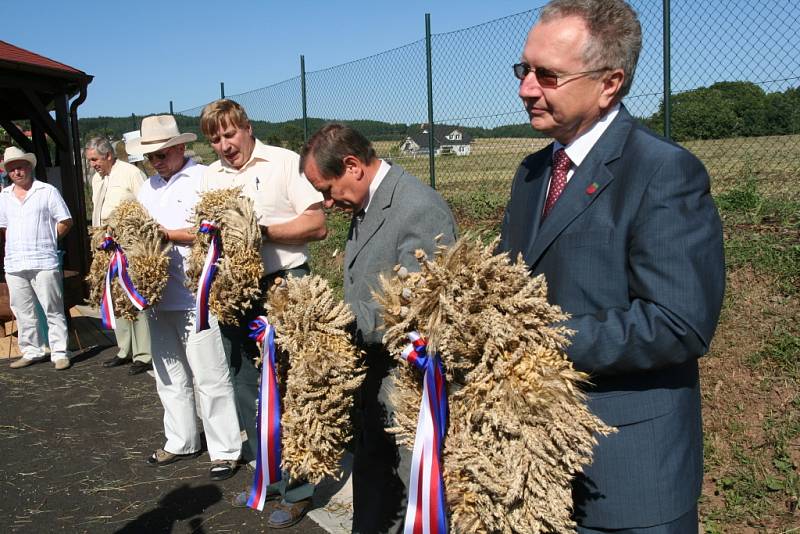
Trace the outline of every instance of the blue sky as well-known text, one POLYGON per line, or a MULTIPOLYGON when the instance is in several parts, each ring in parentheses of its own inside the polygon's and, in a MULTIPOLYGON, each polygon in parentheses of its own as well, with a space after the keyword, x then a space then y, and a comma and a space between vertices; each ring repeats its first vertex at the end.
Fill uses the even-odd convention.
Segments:
MULTIPOLYGON (((47 0, 15 0, 5 2, 1 39, 73 66, 94 76, 87 100, 78 111, 82 117, 144 115, 168 111, 171 99, 176 112, 189 110, 219 97, 219 83, 224 80, 226 95, 236 95, 252 118, 279 121, 300 117, 299 56, 304 53, 306 62, 309 116, 331 119, 369 119, 410 123, 427 121, 424 42, 424 13, 431 13, 434 51, 434 109, 436 121, 488 127, 526 121, 509 66, 518 59, 528 29, 545 0, 467 0, 345 1, 169 0, 136 2, 47 0), (267 90, 241 94, 269 85, 267 90)), ((800 85, 800 11, 796 0, 672 0, 673 93, 722 81, 747 80, 759 83, 765 91, 780 91, 800 85)), ((655 112, 661 100, 662 51, 661 0, 631 0, 643 25, 644 44, 633 88, 626 102, 635 115, 645 116, 655 112)))
POLYGON ((376 1, 329 2, 304 0, 285 1, 201 0, 190 2, 175 0, 127 2, 114 1, 17 0, 5 2, 0 39, 67 64, 94 76, 87 101, 79 109, 80 116, 147 114, 167 110, 171 99, 176 111, 203 104, 219 96, 219 81, 224 81, 227 96, 280 82, 299 74, 299 56, 304 53, 307 71, 322 69, 393 48, 424 38, 424 13, 431 13, 433 33, 447 32, 541 6, 544 0, 376 1))

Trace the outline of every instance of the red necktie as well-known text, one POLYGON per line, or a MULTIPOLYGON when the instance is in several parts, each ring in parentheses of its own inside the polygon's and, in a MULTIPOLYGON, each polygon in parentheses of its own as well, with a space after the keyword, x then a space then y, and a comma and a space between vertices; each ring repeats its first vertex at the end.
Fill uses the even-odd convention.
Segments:
POLYGON ((546 218, 556 203, 566 186, 567 182, 567 175, 571 165, 571 162, 563 147, 556 151, 553 157, 553 163, 549 189, 542 215, 542 221, 546 218))

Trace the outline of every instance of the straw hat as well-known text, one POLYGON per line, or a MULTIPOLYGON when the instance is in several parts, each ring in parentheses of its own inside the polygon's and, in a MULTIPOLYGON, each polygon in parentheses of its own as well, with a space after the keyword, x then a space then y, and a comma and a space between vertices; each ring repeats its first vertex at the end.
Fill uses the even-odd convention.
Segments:
POLYGON ((141 137, 127 141, 125 142, 126 151, 130 154, 148 154, 172 146, 196 140, 197 136, 192 133, 181 134, 178 129, 177 123, 172 115, 156 115, 143 118, 141 125, 141 137))
POLYGON ((29 162, 32 168, 36 168, 37 160, 35 154, 31 153, 27 153, 16 147, 12 146, 5 149, 3 160, 0 164, 0 168, 4 170, 6 165, 11 162, 23 160, 29 162))

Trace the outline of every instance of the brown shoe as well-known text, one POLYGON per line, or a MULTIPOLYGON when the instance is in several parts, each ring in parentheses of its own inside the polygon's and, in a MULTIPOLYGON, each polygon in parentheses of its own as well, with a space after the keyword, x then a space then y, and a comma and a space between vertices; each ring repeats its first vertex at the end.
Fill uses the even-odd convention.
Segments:
POLYGON ((54 361, 54 366, 56 370, 63 370, 68 369, 71 365, 71 361, 67 358, 60 358, 54 361))
POLYGON ((311 508, 313 499, 309 498, 294 502, 289 502, 282 500, 274 506, 276 507, 271 513, 267 522, 268 527, 275 529, 281 529, 290 527, 301 521, 311 508))
POLYGON ((26 367, 35 363, 39 360, 37 359, 32 359, 23 357, 10 364, 10 368, 15 369, 26 367))

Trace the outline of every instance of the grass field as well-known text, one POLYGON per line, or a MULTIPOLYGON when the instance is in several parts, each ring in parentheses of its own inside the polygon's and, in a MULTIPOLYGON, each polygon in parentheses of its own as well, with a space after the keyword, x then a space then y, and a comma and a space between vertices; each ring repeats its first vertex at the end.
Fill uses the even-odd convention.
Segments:
MULTIPOLYGON (((800 470, 800 277, 800 136, 686 142, 686 146, 704 162, 712 178, 712 189, 724 223, 727 270, 727 290, 722 318, 710 353, 701 360, 704 411, 706 472, 700 509, 706 533, 800 532, 800 470)), ((469 157, 444 156, 436 159, 436 186, 452 206, 462 231, 477 230, 488 236, 496 235, 515 169, 524 156, 546 145, 547 141, 535 139, 476 139, 469 157)), ((349 219, 340 213, 329 214, 329 238, 312 246, 312 269, 328 278, 336 288, 341 288, 343 250, 349 219)), ((429 178, 429 160, 425 157, 398 157, 393 143, 376 143, 379 154, 393 160, 427 182, 429 178)), ((196 142, 194 150, 207 163, 215 159, 208 147, 196 142)))

